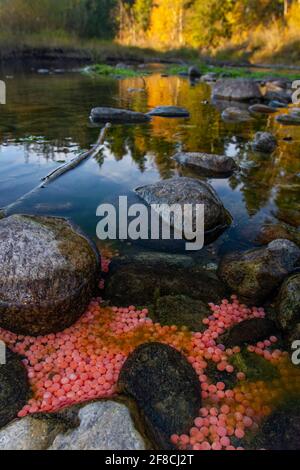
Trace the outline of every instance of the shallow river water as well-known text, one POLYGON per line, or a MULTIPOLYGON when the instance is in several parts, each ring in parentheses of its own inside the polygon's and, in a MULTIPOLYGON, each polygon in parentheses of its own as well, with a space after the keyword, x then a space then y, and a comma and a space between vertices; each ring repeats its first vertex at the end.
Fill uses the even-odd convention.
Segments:
POLYGON ((209 103, 211 92, 210 84, 200 83, 192 86, 186 78, 176 76, 162 77, 159 70, 144 78, 118 79, 87 76, 79 72, 40 74, 33 70, 29 72, 6 73, 7 95, 7 105, 1 106, 0 121, 0 208, 10 204, 40 183, 40 178, 56 167, 74 157, 77 152, 87 149, 96 141, 99 131, 89 123, 90 108, 97 106, 108 106, 124 108, 145 112, 158 105, 176 105, 186 107, 190 112, 190 119, 171 119, 154 117, 149 124, 137 125, 114 125, 107 134, 103 150, 96 158, 88 160, 44 189, 27 196, 13 211, 65 216, 70 217, 95 239, 97 222, 96 209, 99 204, 114 200, 120 195, 131 195, 135 187, 184 173, 170 157, 179 149, 229 155, 234 157, 240 166, 240 171, 229 178, 209 180, 219 195, 233 219, 230 228, 209 248, 219 254, 236 249, 245 249, 252 246, 256 230, 264 221, 278 218, 295 226, 299 224, 298 200, 299 190, 299 171, 300 127, 282 126, 276 122, 274 115, 254 119, 249 123, 234 124, 222 122, 220 109, 209 103), (271 156, 265 156, 251 152, 249 142, 257 130, 268 130, 275 133, 279 141, 278 150, 271 156), (285 137, 293 137, 288 142, 285 137))

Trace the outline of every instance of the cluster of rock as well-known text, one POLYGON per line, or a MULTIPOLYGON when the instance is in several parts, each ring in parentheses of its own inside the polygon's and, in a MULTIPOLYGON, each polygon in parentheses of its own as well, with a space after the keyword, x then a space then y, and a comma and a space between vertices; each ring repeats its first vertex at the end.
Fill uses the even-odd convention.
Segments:
MULTIPOLYGON (((104 297, 114 305, 125 306, 132 304, 148 306, 150 317, 164 325, 184 326, 193 331, 203 331, 203 318, 209 315, 208 302, 218 302, 232 291, 251 306, 275 299, 275 313, 272 318, 246 320, 232 327, 220 340, 227 347, 257 342, 279 331, 290 341, 300 330, 300 261, 299 232, 284 225, 263 227, 259 240, 264 246, 241 252, 226 254, 219 263, 206 264, 191 256, 156 252, 142 252, 113 259, 105 285, 104 297)), ((83 450, 92 449, 115 450, 143 450, 150 447, 152 442, 161 449, 171 449, 170 435, 188 433, 201 405, 201 390, 197 374, 184 356, 172 347, 159 343, 150 343, 139 346, 127 359, 121 371, 118 383, 118 391, 131 399, 138 417, 137 422, 143 422, 147 437, 138 432, 127 405, 113 401, 94 402, 51 415, 40 415, 13 421, 31 395, 25 368, 20 357, 7 350, 6 364, 0 366, 0 448, 15 450, 83 450)), ((63 219, 17 215, 4 218, 0 217, 0 326, 21 335, 37 336, 61 331, 74 323, 82 314, 95 292, 100 279, 100 257, 92 242, 70 221, 63 219)), ((217 194, 209 183, 197 178, 176 177, 138 188, 135 193, 148 204, 203 204, 205 211, 205 234, 220 234, 230 224, 230 217, 217 194)), ((254 102, 249 108, 228 107, 221 113, 224 120, 246 122, 256 113, 270 114, 283 103, 289 103, 290 96, 288 88, 281 83, 266 83, 264 89, 254 80, 221 79, 217 81, 213 90, 213 99, 254 102)), ((188 168, 203 177, 228 177, 239 169, 233 158, 222 155, 177 152, 172 158, 183 168, 188 168)), ((141 123, 149 122, 152 116, 171 117, 189 117, 187 109, 163 105, 146 114, 115 108, 94 108, 91 113, 92 122, 141 123)), ((274 136, 266 132, 256 134, 251 145, 255 152, 272 153, 278 144, 274 136)), ((262 431, 261 442, 268 430, 287 419, 292 430, 299 428, 299 420, 279 412, 267 420, 262 431)), ((279 116, 277 121, 297 123, 300 118, 296 110, 289 114, 279 116)), ((189 70, 189 77, 200 78, 201 72, 194 67, 189 70)), ((203 79, 214 81, 216 76, 208 73, 203 79)), ((191 225, 196 226, 194 212, 191 225)), ((286 442, 288 434, 284 434, 282 442, 286 442)))

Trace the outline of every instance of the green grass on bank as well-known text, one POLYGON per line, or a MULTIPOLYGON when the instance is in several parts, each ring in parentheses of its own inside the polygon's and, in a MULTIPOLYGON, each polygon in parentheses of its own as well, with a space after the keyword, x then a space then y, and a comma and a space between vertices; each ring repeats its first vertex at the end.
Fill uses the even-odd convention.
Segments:
MULTIPOLYGON (((291 80, 295 80, 300 79, 300 69, 299 72, 283 70, 274 70, 270 71, 258 70, 250 70, 246 67, 239 67, 219 66, 207 65, 202 62, 200 64, 197 60, 195 64, 199 69, 202 74, 213 72, 220 76, 232 78, 246 78, 263 79, 271 76, 275 78, 287 78, 291 80)), ((188 70, 188 65, 172 65, 167 68, 169 75, 174 75, 187 74, 188 70)))
POLYGON ((116 77, 125 78, 136 77, 141 76, 146 74, 146 71, 142 72, 131 68, 124 67, 118 66, 120 67, 114 67, 109 65, 103 64, 95 64, 85 69, 85 73, 93 75, 109 76, 116 77))

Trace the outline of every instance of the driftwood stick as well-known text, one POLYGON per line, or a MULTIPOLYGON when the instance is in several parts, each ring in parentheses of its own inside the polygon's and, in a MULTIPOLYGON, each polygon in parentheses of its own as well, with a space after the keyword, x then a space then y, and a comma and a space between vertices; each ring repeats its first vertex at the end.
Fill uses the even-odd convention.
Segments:
POLYGON ((43 187, 65 173, 73 169, 86 159, 90 157, 95 157, 99 152, 104 142, 105 136, 108 129, 110 128, 111 124, 107 123, 103 128, 95 145, 89 150, 79 155, 74 158, 69 162, 60 166, 44 177, 42 179, 43 183, 42 184, 43 187))
POLYGON ((42 178, 42 182, 36 187, 16 200, 16 201, 0 209, 0 218, 4 217, 13 210, 19 205, 30 195, 41 189, 45 188, 49 182, 50 183, 63 174, 79 165, 82 161, 90 157, 95 157, 99 152, 104 142, 106 131, 111 127, 111 123, 107 123, 101 131, 97 141, 95 145, 89 150, 81 154, 74 158, 69 162, 57 168, 50 173, 46 176, 42 178))

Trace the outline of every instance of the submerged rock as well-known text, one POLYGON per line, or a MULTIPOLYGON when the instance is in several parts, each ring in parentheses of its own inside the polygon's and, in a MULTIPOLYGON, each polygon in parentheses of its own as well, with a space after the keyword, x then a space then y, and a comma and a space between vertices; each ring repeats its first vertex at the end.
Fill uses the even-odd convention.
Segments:
POLYGON ((282 282, 299 264, 300 260, 300 249, 293 243, 288 240, 279 239, 271 242, 265 247, 253 249, 241 253, 237 252, 225 255, 220 264, 218 272, 221 279, 246 302, 253 304, 258 304, 267 298, 282 282))
POLYGON ((249 111, 252 113, 263 114, 272 114, 276 112, 276 108, 275 110, 274 107, 262 104, 255 104, 249 107, 249 111))
POLYGON ((178 163, 183 166, 189 167, 194 169, 198 172, 206 176, 213 176, 218 177, 230 176, 238 168, 233 158, 223 155, 218 155, 202 153, 189 153, 179 152, 172 157, 178 163))
POLYGON ((182 295, 178 295, 176 296, 163 296, 158 299, 156 305, 151 308, 149 316, 155 322, 157 322, 164 326, 167 325, 175 325, 179 327, 185 327, 192 331, 204 331, 205 327, 203 323, 203 319, 208 317, 211 313, 211 311, 207 303, 182 295))
POLYGON ((142 113, 129 110, 125 109, 112 108, 106 107, 98 107, 92 109, 90 118, 94 123, 101 122, 124 123, 142 123, 150 121, 150 117, 147 115, 142 113))
MULTIPOLYGON (((196 179, 185 177, 176 177, 138 188, 134 191, 150 205, 153 204, 179 204, 183 206, 185 204, 203 204, 205 212, 205 231, 213 230, 221 226, 227 225, 226 221, 227 217, 225 209, 217 194, 211 186, 207 183, 196 179)), ((195 229, 195 214, 193 211, 193 229, 195 229)), ((174 227, 174 222, 172 219, 171 226, 174 227)))
POLYGON ((235 325, 231 328, 218 339, 219 343, 224 344, 226 348, 231 348, 235 346, 242 346, 246 344, 254 344, 259 341, 264 340, 277 332, 276 326, 274 322, 268 319, 264 318, 254 318, 245 320, 235 325))
POLYGON ((92 244, 79 230, 66 219, 47 217, 14 215, 0 220, 0 326, 18 334, 33 335, 43 335, 63 330, 73 324, 81 315, 94 294, 99 280, 100 270, 99 256, 92 244))
POLYGON ((283 331, 287 332, 291 332, 298 323, 300 323, 300 274, 296 274, 286 279, 281 288, 278 296, 277 303, 277 309, 276 321, 278 325, 283 331))
POLYGON ((249 101, 262 98, 260 89, 258 85, 254 80, 248 79, 236 79, 228 78, 226 79, 219 79, 216 83, 213 89, 213 98, 218 99, 224 99, 242 101, 249 101))
POLYGON ((7 348, 6 349, 6 364, 0 364, 0 428, 4 426, 17 417, 18 412, 24 407, 30 395, 30 391, 27 376, 27 372, 24 365, 23 365, 19 356, 7 348))
POLYGON ((156 304, 157 300, 162 296, 170 296, 184 295, 194 299, 200 300, 206 303, 211 302, 219 302, 224 296, 226 292, 224 285, 218 278, 215 272, 200 264, 196 263, 191 256, 183 255, 170 254, 148 251, 150 252, 140 252, 135 255, 119 257, 114 259, 111 264, 109 273, 105 283, 105 298, 111 301, 112 304, 119 306, 127 306, 133 303, 136 305, 145 305, 156 304))
POLYGON ((152 110, 147 114, 150 116, 171 117, 188 117, 190 116, 189 111, 184 108, 179 107, 175 106, 158 106, 152 110))
POLYGON ((99 401, 83 406, 80 410, 78 416, 81 424, 76 428, 66 433, 58 435, 48 450, 121 450, 125 451, 142 450, 146 449, 145 442, 133 424, 129 411, 125 405, 111 401, 99 401))
POLYGON ((257 132, 254 137, 254 139, 251 145, 252 145, 252 149, 257 152, 267 153, 271 153, 276 149, 277 145, 277 140, 271 133, 267 132, 257 132))
POLYGON ((148 343, 140 346, 130 355, 123 366, 119 377, 118 386, 119 391, 132 397, 136 402, 146 425, 149 436, 157 445, 162 450, 172 449, 170 438, 172 434, 182 434, 188 432, 198 414, 201 403, 201 390, 199 380, 193 368, 187 361, 183 355, 173 348, 167 345, 159 343, 148 343))
POLYGON ((255 243, 267 244, 274 240, 279 239, 287 239, 291 241, 300 246, 300 232, 295 228, 283 222, 276 223, 265 223, 261 228, 255 239, 255 243))
POLYGON ((222 113, 222 117, 224 121, 233 122, 247 122, 252 120, 252 118, 248 111, 246 110, 241 109, 237 107, 227 107, 222 113))

